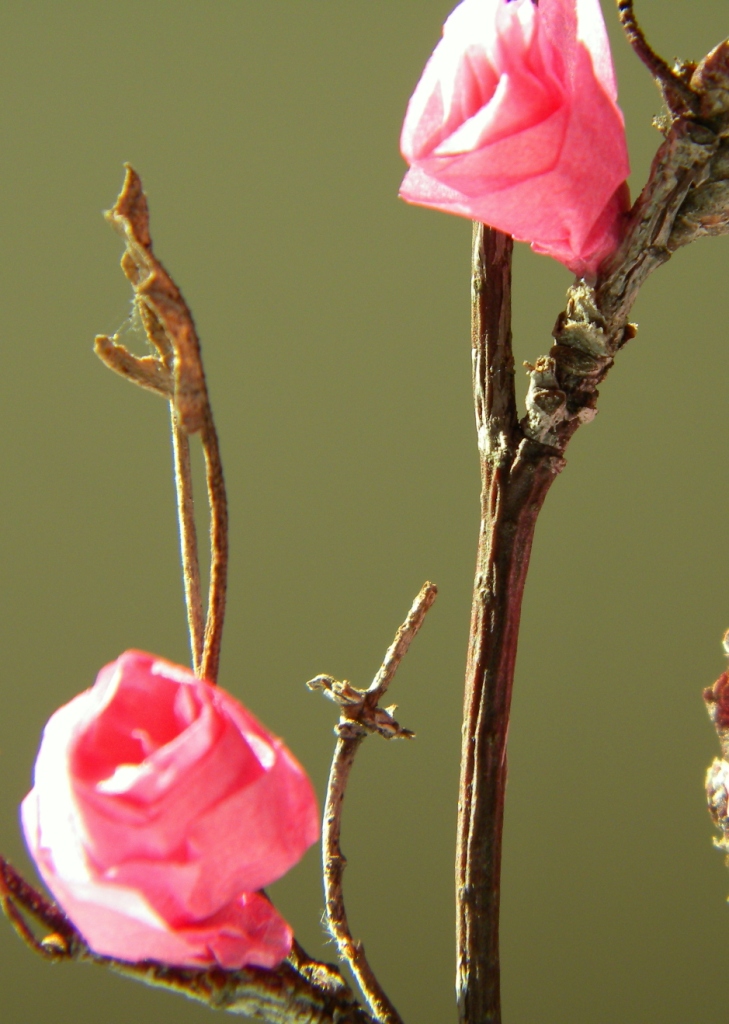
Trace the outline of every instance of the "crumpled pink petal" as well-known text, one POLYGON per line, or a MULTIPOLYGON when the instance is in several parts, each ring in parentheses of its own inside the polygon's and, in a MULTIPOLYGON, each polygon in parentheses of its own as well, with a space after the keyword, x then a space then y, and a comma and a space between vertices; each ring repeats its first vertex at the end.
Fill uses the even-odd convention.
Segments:
POLYGON ((31 793, 22 805, 23 825, 28 845, 42 877, 66 913, 96 953, 134 962, 152 960, 180 966, 199 967, 215 964, 228 969, 237 969, 243 966, 276 967, 291 952, 292 929, 265 897, 257 893, 243 893, 209 917, 198 920, 171 922, 160 916, 137 889, 96 879, 90 871, 85 878, 66 879, 60 875, 54 863, 52 853, 40 843, 37 802, 31 793))
POLYGON ((154 959, 181 965, 274 966, 290 951, 291 930, 270 904, 254 891, 282 876, 318 837, 318 809, 310 782, 287 748, 230 695, 193 676, 188 670, 142 652, 129 651, 99 673, 96 684, 56 712, 47 724, 36 764, 34 787, 21 806, 27 844, 47 885, 95 951, 126 960, 154 959))
POLYGON ((535 250, 552 256, 580 275, 594 274, 600 263, 619 243, 629 200, 626 183, 629 167, 622 115, 616 103, 616 84, 599 0, 484 0, 464 0, 449 17, 437 46, 410 101, 401 136, 401 150, 410 167, 399 194, 408 201, 481 221, 530 243, 535 250))

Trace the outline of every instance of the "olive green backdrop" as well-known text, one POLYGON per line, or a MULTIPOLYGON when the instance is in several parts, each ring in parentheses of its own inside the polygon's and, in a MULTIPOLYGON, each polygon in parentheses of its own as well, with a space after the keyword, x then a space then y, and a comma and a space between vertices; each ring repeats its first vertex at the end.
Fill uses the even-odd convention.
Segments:
MULTIPOLYGON (((335 710, 302 684, 319 671, 367 684, 423 579, 437 580, 441 594, 392 691, 402 722, 419 733, 412 745, 368 740, 356 767, 345 817, 346 890, 353 926, 405 1020, 420 1024, 453 1021, 453 857, 461 688, 477 527, 478 483, 471 410, 468 307, 469 223, 403 205, 396 197, 403 166, 396 145, 405 104, 440 31, 451 0, 221 0, 27 1, 0 7, 0 418, 0 652, 0 849, 30 873, 16 823, 43 724, 54 709, 91 683, 99 667, 133 645, 183 662, 187 657, 165 406, 114 377, 90 353, 94 333, 115 331, 127 317, 129 292, 118 266, 120 244, 99 214, 115 200, 126 159, 140 171, 149 194, 155 247, 184 290, 199 325, 221 439, 231 506, 231 587, 221 681, 288 741, 323 792, 335 710)), ((718 641, 729 622, 727 584, 727 238, 683 250, 648 283, 634 313, 641 327, 603 388, 598 420, 578 434, 539 525, 526 599, 511 731, 503 913, 504 1003, 507 1024, 702 1024, 725 1014, 729 881, 703 804, 702 775, 717 746, 703 710, 701 691, 725 666, 718 641)), ((49 966, 36 959, 0 921, 0 1018, 8 1024, 91 1021, 106 1024, 184 1024, 212 1020, 211 1010, 84 966, 49 966)), ((519 245, 515 263, 517 359, 543 354, 570 275, 563 267, 519 245)), ((637 6, 653 44, 665 55, 699 58, 727 33, 727 4, 700 0, 641 0, 637 6)), ((661 107, 653 84, 619 35, 612 4, 606 0, 637 187, 660 140, 649 120, 661 107)), ((305 946, 335 956, 322 942, 317 855, 314 851, 274 891, 305 946)))

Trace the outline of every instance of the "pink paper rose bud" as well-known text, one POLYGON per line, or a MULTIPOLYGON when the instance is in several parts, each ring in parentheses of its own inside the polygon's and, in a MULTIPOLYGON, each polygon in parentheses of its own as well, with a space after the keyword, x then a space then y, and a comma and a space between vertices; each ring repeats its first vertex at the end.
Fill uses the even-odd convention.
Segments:
POLYGON ((257 890, 282 876, 317 838, 319 830, 316 798, 306 774, 284 745, 230 695, 193 675, 189 670, 140 651, 128 651, 101 670, 94 685, 54 713, 46 726, 35 767, 34 786, 21 806, 22 822, 28 847, 46 884, 95 952, 129 961, 151 959, 181 966, 275 967, 290 953, 292 929, 257 890))
POLYGON ((399 193, 406 201, 481 221, 531 244, 535 251, 553 256, 579 275, 592 274, 618 244, 629 199, 625 183, 629 170, 623 119, 616 102, 615 77, 599 0, 464 0, 447 19, 442 36, 410 101, 401 136, 401 152, 410 166, 399 193))

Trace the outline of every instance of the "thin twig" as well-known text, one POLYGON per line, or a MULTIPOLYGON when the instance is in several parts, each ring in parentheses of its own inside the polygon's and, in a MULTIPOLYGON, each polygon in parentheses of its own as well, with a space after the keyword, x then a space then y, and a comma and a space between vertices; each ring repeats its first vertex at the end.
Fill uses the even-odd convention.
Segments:
POLYGON ((170 397, 171 407, 174 459, 184 585, 194 671, 213 683, 217 681, 225 610, 228 556, 228 519, 226 495, 218 440, 206 386, 199 343, 192 315, 174 281, 152 251, 147 200, 138 174, 127 164, 124 185, 115 206, 105 216, 127 242, 121 266, 134 288, 136 304, 150 342, 157 350, 158 359, 137 359, 114 339, 99 336, 95 350, 110 367, 135 382, 170 397), (188 434, 200 432, 205 459, 210 515, 211 570, 206 624, 203 632, 199 565, 189 462, 188 434))
POLYGON ((194 513, 189 436, 179 425, 174 402, 174 387, 173 378, 174 352, 157 320, 145 306, 137 303, 149 339, 157 350, 157 354, 141 358, 134 355, 115 337, 100 335, 95 338, 94 351, 108 367, 127 379, 166 398, 170 405, 172 445, 183 582, 193 669, 197 675, 201 670, 204 628, 198 549, 194 513))
POLYGON ((342 878, 346 862, 340 845, 343 802, 350 774, 357 751, 362 741, 369 732, 378 732, 388 738, 411 737, 413 733, 402 728, 392 717, 391 710, 378 707, 378 702, 387 690, 401 661, 418 631, 437 594, 437 589, 433 583, 425 583, 387 652, 382 665, 367 691, 358 690, 346 681, 339 682, 328 676, 318 676, 307 684, 312 689, 320 689, 340 706, 341 718, 335 729, 337 740, 327 787, 322 838, 322 852, 327 926, 336 943, 340 956, 348 963, 375 1018, 382 1024, 402 1024, 400 1016, 377 979, 367 959, 362 943, 353 939, 347 917, 343 894, 342 878))
POLYGON ((77 931, 59 908, 23 879, 7 861, 0 856, 0 905, 22 939, 36 952, 45 958, 57 960, 73 958, 79 948, 86 945, 77 931), (49 934, 38 940, 19 910, 21 908, 46 929, 49 934))
POLYGON ((210 408, 208 408, 201 431, 202 444, 205 456, 207 489, 210 508, 211 563, 207 617, 204 640, 204 650, 201 671, 203 677, 213 682, 217 681, 226 603, 228 558, 228 517, 227 500, 218 440, 210 408))
POLYGON ((633 8, 633 0, 617 0, 619 17, 628 39, 634 51, 662 87, 667 103, 674 114, 681 113, 696 114, 698 109, 697 97, 690 87, 652 48, 647 41, 645 35, 636 18, 633 8))
POLYGON ((375 706, 385 694, 402 660, 419 630, 429 609, 437 596, 437 586, 427 581, 417 596, 405 620, 398 630, 381 666, 367 691, 369 703, 375 706))
POLYGON ((205 623, 202 602, 199 560, 194 510, 189 436, 178 424, 174 404, 170 402, 171 430, 173 446, 174 472, 177 502, 182 569, 193 669, 197 675, 201 675, 205 623))
POLYGON ((164 395, 170 403, 170 423, 172 438, 172 452, 180 545, 180 556, 192 669, 199 676, 202 668, 205 621, 200 575, 200 557, 198 549, 198 534, 195 522, 195 505, 192 499, 192 479, 189 450, 189 437, 179 424, 174 398, 174 375, 175 351, 155 312, 135 296, 135 310, 139 315, 148 340, 158 353, 140 358, 128 351, 117 339, 99 335, 94 342, 94 351, 108 367, 135 383, 164 395))
POLYGON ((38 940, 17 908, 11 897, 0 893, 0 906, 17 933, 30 949, 45 959, 56 960, 63 958, 63 954, 59 954, 51 943, 47 945, 42 941, 38 940))
POLYGON ((401 1018, 380 984, 367 959, 363 945, 352 938, 343 897, 342 880, 346 859, 341 850, 340 841, 343 802, 352 766, 358 749, 366 734, 365 729, 353 735, 355 727, 348 723, 346 727, 348 735, 338 735, 329 776, 323 818, 322 856, 327 928, 335 940, 339 954, 349 965, 370 1008, 377 1020, 389 1024, 401 1024, 401 1018))

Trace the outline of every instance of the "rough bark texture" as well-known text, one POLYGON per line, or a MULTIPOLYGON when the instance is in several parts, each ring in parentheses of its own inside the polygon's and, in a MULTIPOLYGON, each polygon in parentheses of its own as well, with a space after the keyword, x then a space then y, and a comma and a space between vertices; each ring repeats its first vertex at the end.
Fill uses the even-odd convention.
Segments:
POLYGON ((499 918, 501 848, 506 772, 506 742, 522 597, 537 516, 550 485, 562 466, 562 460, 551 448, 525 437, 517 419, 511 341, 511 237, 484 226, 475 224, 472 275, 473 330, 472 339, 473 382, 481 472, 481 520, 474 587, 465 690, 457 858, 457 996, 463 1021, 496 1021, 500 1019, 498 922, 499 918))

